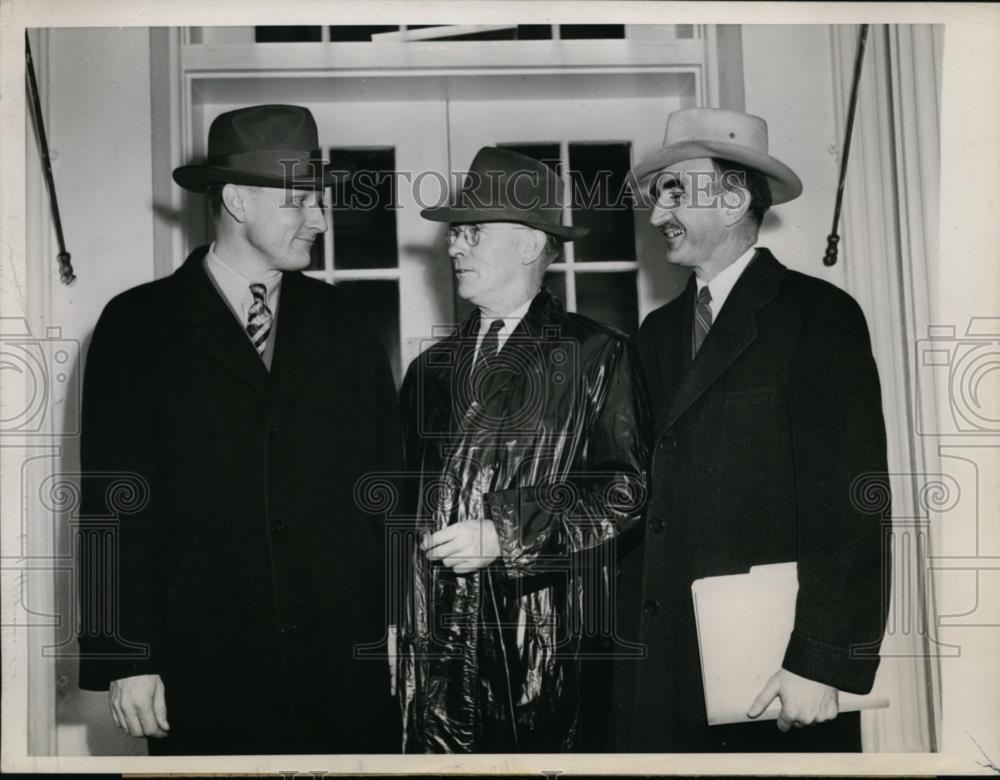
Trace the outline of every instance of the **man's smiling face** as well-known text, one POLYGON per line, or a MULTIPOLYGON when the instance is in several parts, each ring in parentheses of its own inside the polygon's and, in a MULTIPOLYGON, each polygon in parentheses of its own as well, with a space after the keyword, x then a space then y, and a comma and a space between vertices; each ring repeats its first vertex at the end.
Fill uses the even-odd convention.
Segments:
POLYGON ((654 174, 650 183, 651 195, 655 198, 650 219, 651 224, 660 231, 666 242, 665 259, 672 264, 688 267, 702 267, 713 257, 728 235, 724 211, 725 205, 712 161, 706 157, 679 162, 654 174))

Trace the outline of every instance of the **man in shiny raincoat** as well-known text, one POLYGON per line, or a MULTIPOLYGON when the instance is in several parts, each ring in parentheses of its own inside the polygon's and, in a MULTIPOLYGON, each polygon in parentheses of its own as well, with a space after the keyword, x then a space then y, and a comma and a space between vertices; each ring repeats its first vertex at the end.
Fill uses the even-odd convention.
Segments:
POLYGON ((560 224, 560 180, 547 166, 508 150, 485 148, 478 153, 455 206, 424 210, 424 217, 449 223, 448 242, 460 296, 477 307, 455 334, 427 349, 411 364, 402 391, 410 496, 418 524, 410 545, 402 545, 409 563, 398 622, 398 688, 406 752, 549 752, 592 749, 581 736, 581 716, 597 657, 617 653, 610 603, 617 536, 637 521, 644 494, 644 408, 631 345, 626 336, 603 324, 570 312, 542 286, 543 274, 563 243, 587 232, 560 224))

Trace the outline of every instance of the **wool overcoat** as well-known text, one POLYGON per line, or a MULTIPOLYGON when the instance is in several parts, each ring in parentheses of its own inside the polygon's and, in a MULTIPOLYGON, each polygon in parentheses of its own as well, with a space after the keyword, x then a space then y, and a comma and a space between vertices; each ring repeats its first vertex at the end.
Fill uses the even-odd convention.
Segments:
POLYGON ((655 436, 650 469, 650 495, 645 521, 623 564, 620 613, 626 636, 647 648, 645 659, 617 663, 612 747, 630 751, 837 750, 859 745, 857 715, 842 716, 831 723, 780 734, 773 721, 730 727, 707 727, 690 584, 697 578, 746 572, 754 565, 797 561, 799 585, 794 624, 783 662, 784 669, 848 692, 867 693, 874 682, 889 590, 889 502, 885 433, 878 376, 864 316, 853 298, 831 284, 784 268, 767 249, 759 249, 730 294, 694 360, 691 336, 695 288, 693 276, 683 295, 647 316, 640 331, 639 346, 655 436))
POLYGON ((384 751, 398 746, 385 654, 383 518, 356 496, 356 485, 368 474, 398 471, 401 448, 395 392, 384 350, 364 306, 342 290, 296 273, 284 273, 280 290, 273 361, 270 373, 206 273, 203 246, 171 276, 124 292, 107 305, 96 327, 86 360, 81 454, 83 466, 81 688, 103 690, 114 678, 159 673, 165 684, 170 736, 149 740, 152 753, 321 753, 384 751))

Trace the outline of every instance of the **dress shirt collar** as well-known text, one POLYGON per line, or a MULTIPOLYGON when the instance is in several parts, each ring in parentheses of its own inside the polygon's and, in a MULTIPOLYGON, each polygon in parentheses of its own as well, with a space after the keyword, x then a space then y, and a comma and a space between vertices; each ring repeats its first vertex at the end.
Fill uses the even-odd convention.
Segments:
POLYGON ((221 293, 236 315, 244 322, 253 299, 249 289, 250 283, 263 283, 266 289, 266 299, 268 307, 275 313, 282 276, 279 270, 271 270, 258 279, 251 279, 241 274, 220 258, 215 250, 215 243, 213 242, 206 256, 206 266, 221 293))
POLYGON ((503 320, 504 324, 498 332, 498 349, 502 349, 506 341, 517 326, 527 313, 536 294, 530 297, 525 303, 505 316, 487 317, 481 314, 477 343, 477 352, 490 325, 496 320, 503 320))
POLYGON ((711 298, 711 306, 713 320, 717 318, 725 302, 738 280, 753 258, 756 248, 751 247, 733 263, 722 271, 710 282, 705 282, 696 276, 697 289, 695 293, 700 293, 705 286, 709 287, 711 298))

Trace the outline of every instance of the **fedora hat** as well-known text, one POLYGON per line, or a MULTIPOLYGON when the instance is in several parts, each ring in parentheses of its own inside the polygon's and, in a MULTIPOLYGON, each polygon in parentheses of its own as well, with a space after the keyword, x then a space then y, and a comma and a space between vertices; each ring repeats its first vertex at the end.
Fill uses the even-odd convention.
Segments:
POLYGON ((633 171, 634 180, 639 182, 654 173, 682 161, 700 158, 718 158, 732 161, 760 171, 769 180, 773 204, 788 202, 802 193, 802 182, 791 169, 768 153, 768 131, 766 121, 760 117, 731 110, 708 108, 692 108, 673 112, 668 116, 663 146, 636 166, 633 171))
POLYGON ((547 165, 534 159, 510 150, 493 147, 483 147, 475 156, 462 189, 453 200, 453 205, 423 209, 420 216, 433 221, 456 223, 516 222, 543 231, 562 241, 569 241, 584 237, 590 229, 563 225, 561 220, 563 184, 559 176, 547 165))
POLYGON ((268 104, 238 109, 221 114, 213 120, 209 130, 207 159, 203 163, 180 166, 172 172, 174 181, 187 190, 203 193, 209 185, 228 183, 272 187, 287 187, 320 188, 328 186, 338 178, 321 161, 316 123, 310 111, 300 106, 268 104))

